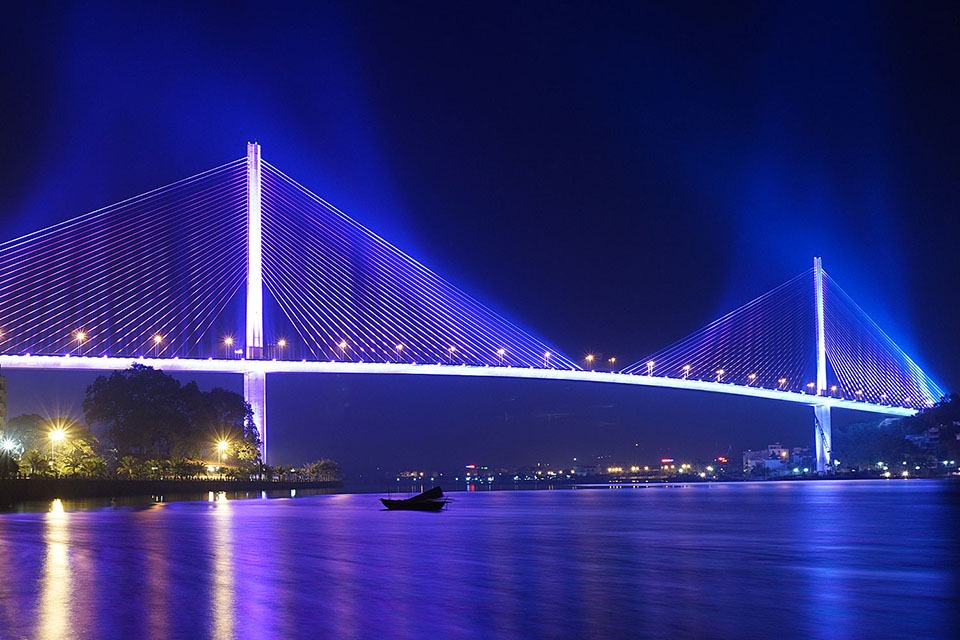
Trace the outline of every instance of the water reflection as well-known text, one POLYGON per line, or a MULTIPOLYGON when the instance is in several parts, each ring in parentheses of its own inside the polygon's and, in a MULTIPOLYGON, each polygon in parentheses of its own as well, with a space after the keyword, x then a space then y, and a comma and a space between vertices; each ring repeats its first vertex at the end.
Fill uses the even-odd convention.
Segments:
POLYGON ((236 618, 234 594, 235 588, 234 561, 233 553, 232 508, 224 493, 220 492, 216 498, 216 505, 213 511, 213 526, 211 530, 211 544, 214 560, 213 564, 212 591, 213 638, 227 640, 235 638, 234 627, 236 618))
MULTIPOLYGON (((162 528, 147 523, 147 518, 153 514, 146 513, 141 520, 144 524, 142 527, 144 548, 147 553, 146 576, 146 595, 145 602, 147 609, 146 614, 148 627, 146 637, 159 640, 172 636, 170 609, 169 605, 171 586, 171 565, 170 556, 162 552, 169 543, 162 528)), ((156 508, 160 509, 165 506, 161 495, 156 508)))
POLYGON ((779 638, 901 637, 960 638, 954 616, 960 495, 949 485, 899 480, 894 483, 813 483, 720 485, 617 491, 458 493, 449 510, 439 514, 383 511, 370 494, 269 500, 196 501, 71 513, 69 503, 48 504, 48 513, 0 514, 0 638, 333 638, 762 637, 774 629, 779 638))
POLYGON ((41 580, 41 593, 39 611, 38 638, 42 640, 61 640, 70 634, 69 618, 72 581, 69 552, 70 539, 67 518, 61 499, 54 499, 44 519, 44 531, 43 536, 46 548, 41 580))

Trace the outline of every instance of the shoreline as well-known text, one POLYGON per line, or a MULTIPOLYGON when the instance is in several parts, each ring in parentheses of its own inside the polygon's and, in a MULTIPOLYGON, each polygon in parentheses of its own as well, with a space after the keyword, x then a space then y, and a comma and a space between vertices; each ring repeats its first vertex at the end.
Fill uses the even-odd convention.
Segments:
POLYGON ((121 498, 186 495, 227 492, 276 492, 281 491, 343 488, 343 481, 283 481, 214 479, 194 480, 136 480, 57 478, 14 478, 0 480, 0 508, 8 507, 18 503, 56 499, 121 498))

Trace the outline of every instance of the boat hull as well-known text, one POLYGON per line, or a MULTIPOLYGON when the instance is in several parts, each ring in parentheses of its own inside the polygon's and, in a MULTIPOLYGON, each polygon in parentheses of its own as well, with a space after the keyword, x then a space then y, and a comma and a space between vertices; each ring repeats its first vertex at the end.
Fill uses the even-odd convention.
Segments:
POLYGON ((393 500, 384 498, 380 498, 381 502, 387 510, 406 510, 436 512, 442 510, 447 504, 447 500, 393 500))

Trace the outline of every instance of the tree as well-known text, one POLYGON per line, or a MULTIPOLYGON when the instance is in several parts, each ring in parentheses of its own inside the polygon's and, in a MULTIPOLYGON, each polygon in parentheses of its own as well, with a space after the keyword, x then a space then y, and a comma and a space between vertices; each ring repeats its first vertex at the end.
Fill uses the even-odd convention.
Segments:
POLYGON ((190 425, 184 406, 179 382, 163 372, 144 365, 134 364, 130 369, 113 373, 108 377, 100 376, 87 389, 83 410, 88 424, 102 426, 104 437, 112 443, 119 455, 132 455, 169 457, 176 443, 185 439, 190 425))
POLYGON ((21 459, 21 472, 31 476, 36 476, 43 477, 51 474, 51 460, 47 456, 37 449, 31 449, 25 453, 21 459))
POLYGON ((137 457, 128 455, 121 458, 116 470, 117 476, 123 479, 138 480, 144 479, 148 474, 148 468, 144 462, 137 457))
POLYGON ((18 475, 20 467, 19 463, 10 452, 4 451, 0 451, 0 478, 14 477, 18 475))
POLYGON ((320 481, 331 481, 340 479, 342 469, 340 464, 330 459, 321 459, 305 466, 305 472, 309 479, 320 481))
POLYGON ((22 414, 7 420, 6 431, 7 437, 19 442, 25 452, 31 449, 41 450, 49 447, 49 428, 48 421, 38 414, 22 414))
POLYGON ((259 434, 253 420, 252 408, 239 394, 217 387, 205 393, 200 391, 192 381, 184 387, 185 403, 190 420, 197 432, 204 435, 198 440, 199 452, 194 454, 195 457, 205 457, 211 442, 224 441, 230 443, 228 453, 236 456, 238 462, 248 467, 260 462, 260 443, 259 434))

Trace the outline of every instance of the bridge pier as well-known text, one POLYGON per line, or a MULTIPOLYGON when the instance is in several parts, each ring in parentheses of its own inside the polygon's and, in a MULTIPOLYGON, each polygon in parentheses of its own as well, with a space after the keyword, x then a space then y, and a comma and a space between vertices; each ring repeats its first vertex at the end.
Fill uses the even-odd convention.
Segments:
POLYGON ((259 431, 261 442, 261 458, 264 464, 268 464, 267 453, 266 397, 266 374, 261 371, 249 371, 244 373, 244 399, 251 406, 254 422, 259 431))
POLYGON ((832 469, 831 464, 832 439, 831 422, 831 407, 822 405, 814 405, 815 431, 816 457, 817 473, 827 473, 832 469))

